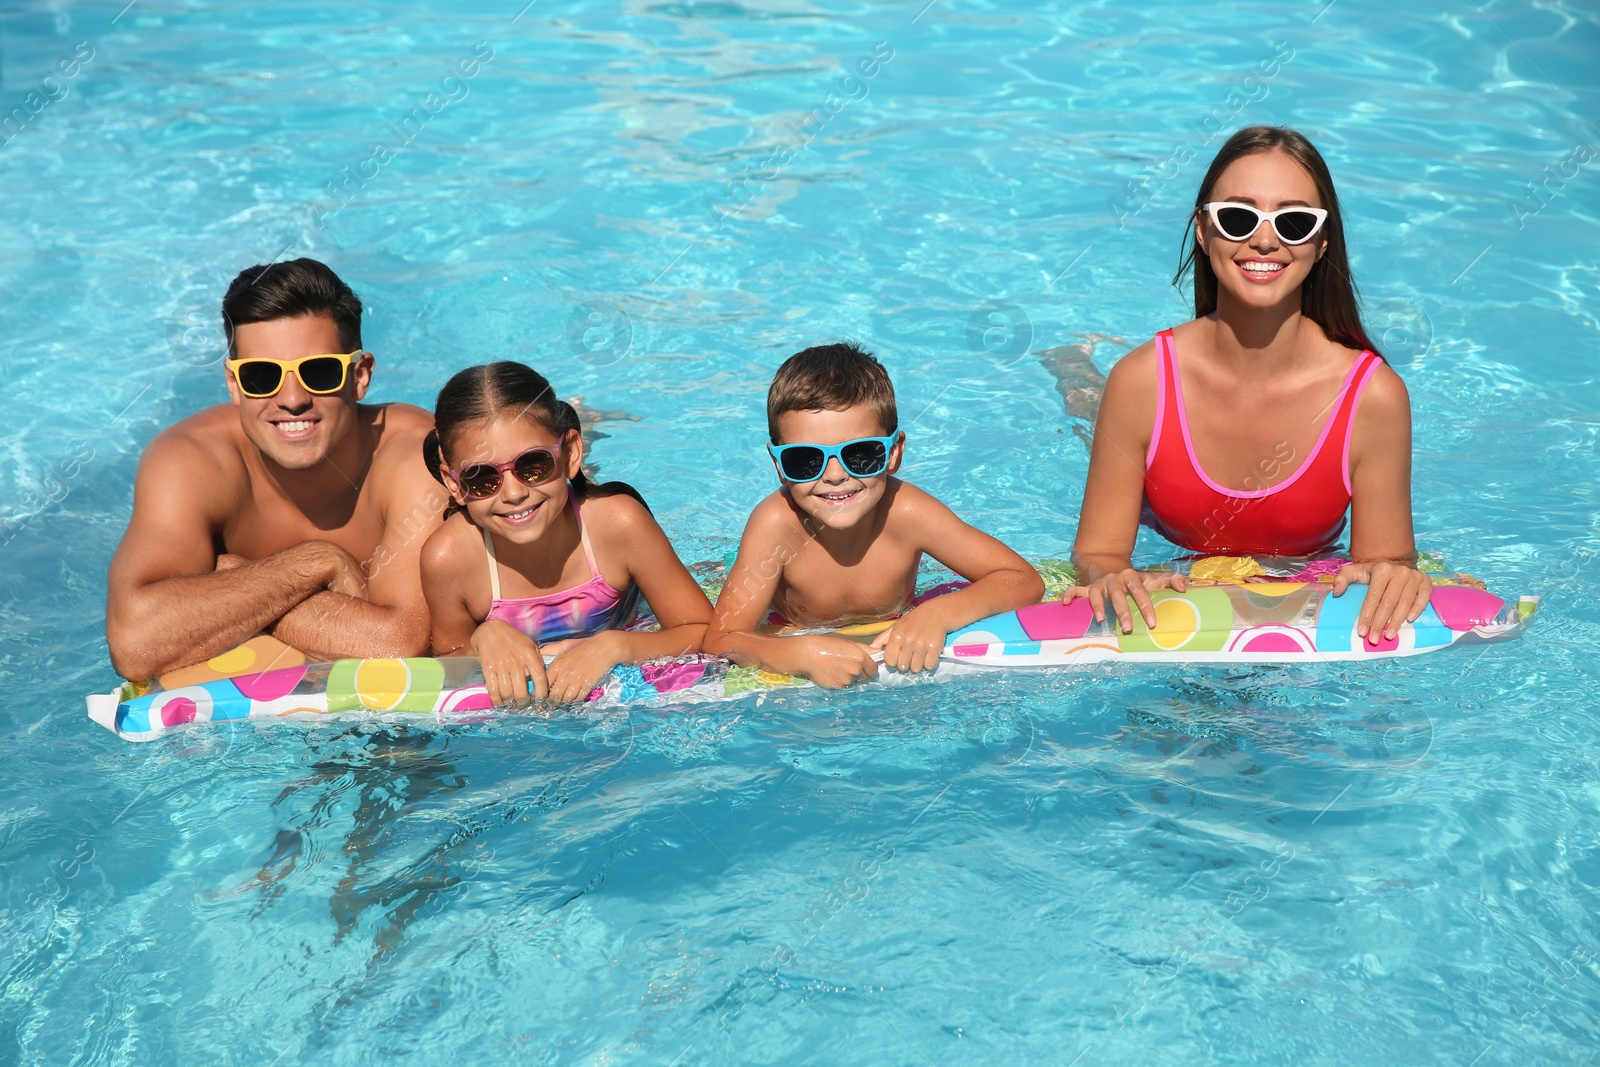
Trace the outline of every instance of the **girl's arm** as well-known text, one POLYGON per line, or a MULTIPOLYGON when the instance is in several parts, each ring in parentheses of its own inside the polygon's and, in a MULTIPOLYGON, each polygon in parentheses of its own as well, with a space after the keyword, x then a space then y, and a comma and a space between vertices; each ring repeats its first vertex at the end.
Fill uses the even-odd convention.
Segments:
POLYGON ((538 645, 513 627, 498 621, 479 622, 472 613, 464 591, 472 580, 471 567, 486 567, 477 530, 461 519, 452 520, 433 533, 423 547, 420 560, 422 586, 432 619, 432 648, 434 656, 477 655, 491 699, 498 705, 527 701, 530 695, 539 700, 549 693, 543 657, 538 645))
POLYGON ((621 494, 606 499, 603 508, 590 507, 589 512, 604 512, 590 520, 589 532, 598 554, 603 546, 624 557, 630 581, 635 582, 662 626, 657 632, 604 631, 586 638, 548 644, 545 650, 557 656, 548 669, 551 699, 566 702, 581 701, 607 671, 619 664, 680 656, 699 652, 713 611, 705 595, 679 559, 669 541, 647 509, 632 498, 621 494))
POLYGON ((885 664, 901 671, 924 671, 936 666, 950 632, 985 617, 1038 602, 1045 589, 1041 577, 1022 557, 994 537, 967 524, 942 503, 920 489, 902 482, 897 488, 890 522, 912 533, 917 551, 926 553, 971 583, 965 588, 930 600, 908 612, 875 640, 872 647, 883 650, 885 664))
POLYGON ((1403 622, 1414 622, 1427 605, 1431 592, 1431 579, 1415 569, 1417 561, 1410 494, 1412 445, 1409 398, 1401 378, 1385 365, 1369 381, 1356 414, 1350 452, 1350 478, 1352 494, 1351 562, 1335 576, 1333 595, 1341 595, 1350 584, 1370 584, 1358 620, 1357 633, 1375 645, 1382 638, 1393 638, 1403 622))
MULTIPOLYGON (((1147 342, 1119 361, 1110 372, 1096 424, 1073 557, 1097 620, 1105 621, 1109 602, 1124 633, 1133 630, 1129 600, 1139 609, 1149 627, 1157 623, 1148 590, 1169 585, 1181 591, 1186 587, 1182 576, 1136 571, 1131 562, 1143 501, 1145 463, 1155 420, 1156 365, 1155 342, 1147 342)), ((1069 601, 1082 593, 1073 589, 1062 598, 1069 601)))

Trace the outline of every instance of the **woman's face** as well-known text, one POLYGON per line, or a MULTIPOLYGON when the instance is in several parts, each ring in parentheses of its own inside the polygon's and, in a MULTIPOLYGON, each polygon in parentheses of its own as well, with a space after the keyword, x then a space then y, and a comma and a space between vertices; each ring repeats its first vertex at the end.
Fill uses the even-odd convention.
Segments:
MULTIPOLYGON (((1289 301, 1298 308, 1301 287, 1326 246, 1325 229, 1300 245, 1284 244, 1271 224, 1264 219, 1249 237, 1235 242, 1222 235, 1202 209, 1195 222, 1201 246, 1219 281, 1219 307, 1231 300, 1248 308, 1266 309, 1289 301)), ((1290 156, 1276 149, 1240 157, 1225 168, 1213 186, 1207 202, 1232 201, 1268 212, 1294 206, 1325 207, 1310 174, 1290 156)))

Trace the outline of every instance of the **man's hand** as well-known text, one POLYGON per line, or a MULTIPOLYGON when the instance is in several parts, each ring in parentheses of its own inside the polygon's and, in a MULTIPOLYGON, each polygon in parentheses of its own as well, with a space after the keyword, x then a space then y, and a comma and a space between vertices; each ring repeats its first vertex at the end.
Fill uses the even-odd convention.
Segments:
POLYGON ((1104 622, 1107 617, 1107 603, 1111 605, 1123 633, 1131 633, 1133 626, 1131 613, 1128 606, 1130 599, 1139 610, 1149 628, 1155 628, 1157 621, 1149 591, 1166 588, 1181 592, 1187 589, 1187 579, 1182 575, 1163 572, 1143 572, 1131 568, 1106 574, 1087 586, 1075 586, 1064 591, 1060 602, 1067 603, 1087 595, 1097 622, 1104 622))
POLYGON ((806 675, 819 686, 832 689, 843 688, 863 679, 877 677, 878 666, 869 647, 846 638, 827 635, 804 635, 784 638, 784 642, 794 642, 798 644, 806 675))
POLYGON ((341 547, 328 542, 317 541, 308 543, 316 547, 325 558, 331 575, 326 584, 328 591, 364 600, 368 599, 368 583, 360 562, 350 553, 341 547))
POLYGON ((549 692, 542 651, 534 642, 519 630, 499 620, 490 620, 479 624, 470 641, 470 651, 480 659, 482 672, 491 698, 495 705, 527 702, 530 697, 530 682, 533 699, 544 699, 549 692))
POLYGON ((1365 584, 1369 586, 1358 620, 1357 634, 1373 645, 1395 637, 1403 623, 1416 621, 1426 606, 1431 594, 1431 578, 1412 567, 1388 560, 1369 563, 1350 563, 1336 572, 1332 594, 1340 597, 1351 584, 1365 584))
POLYGON ((883 664, 901 672, 914 673, 936 669, 946 642, 949 631, 935 612, 929 609, 935 606, 934 601, 913 609, 895 622, 872 642, 871 649, 883 651, 883 664))

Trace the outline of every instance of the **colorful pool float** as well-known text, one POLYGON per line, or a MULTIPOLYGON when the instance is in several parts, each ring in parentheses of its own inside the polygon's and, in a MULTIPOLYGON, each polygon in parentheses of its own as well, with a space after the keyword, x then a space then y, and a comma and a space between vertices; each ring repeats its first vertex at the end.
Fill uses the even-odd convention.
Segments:
MULTIPOLYGON (((1087 600, 1050 601, 976 622, 950 636, 939 675, 975 668, 1012 669, 1077 666, 1110 660, 1132 663, 1306 663, 1408 656, 1454 646, 1512 639, 1529 625, 1539 605, 1537 596, 1508 601, 1469 584, 1438 585, 1426 610, 1394 638, 1371 645, 1355 633, 1366 586, 1353 586, 1338 598, 1323 581, 1272 581, 1269 576, 1230 569, 1222 584, 1196 584, 1184 593, 1154 592, 1157 625, 1152 629, 1136 614, 1131 634, 1094 620, 1087 600)), ((275 719, 320 721, 332 715, 450 722, 486 717, 493 709, 475 657, 348 660, 317 664, 272 637, 260 636, 203 664, 174 671, 151 683, 125 683, 114 692, 87 697, 89 717, 127 740, 144 741, 190 723, 275 719)), ((703 703, 812 684, 804 677, 743 667, 706 655, 615 668, 588 697, 590 707, 703 703)), ((842 636, 869 642, 888 622, 834 631, 842 636)), ((880 673, 880 684, 896 684, 905 678, 887 670, 880 673)))

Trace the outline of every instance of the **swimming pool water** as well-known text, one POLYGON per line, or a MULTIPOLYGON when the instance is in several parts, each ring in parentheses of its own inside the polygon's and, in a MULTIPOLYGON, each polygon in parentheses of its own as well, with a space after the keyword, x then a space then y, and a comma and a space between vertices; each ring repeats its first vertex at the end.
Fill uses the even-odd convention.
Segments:
POLYGON ((1592 1061, 1600 1042, 1600 742, 1595 741, 1600 268, 1600 28, 1592 5, 1565 3, 1142 5, 899 3, 228 4, 178 0, 28 2, 0 13, 1 135, 0 285, 9 423, 0 436, 0 722, 9 754, 0 780, 0 1063, 676 1063, 1555 1063, 1592 1061), (513 718, 440 730, 357 725, 193 729, 133 747, 86 721, 81 694, 112 687, 102 631, 105 567, 128 516, 137 452, 160 427, 222 396, 215 303, 242 266, 305 253, 330 262, 367 301, 378 398, 424 404, 453 369, 505 355, 529 361, 605 417, 595 459, 645 491, 687 560, 720 558, 772 478, 762 447, 764 386, 782 356, 821 339, 858 338, 891 367, 910 444, 906 474, 1035 558, 1067 553, 1087 459, 1077 405, 1120 353, 1186 314, 1170 279, 1188 198, 1224 134, 1254 121, 1296 125, 1320 144, 1338 180, 1370 324, 1412 390, 1418 538, 1502 591, 1545 596, 1533 634, 1514 645, 1363 666, 1026 674, 612 717, 513 718))

